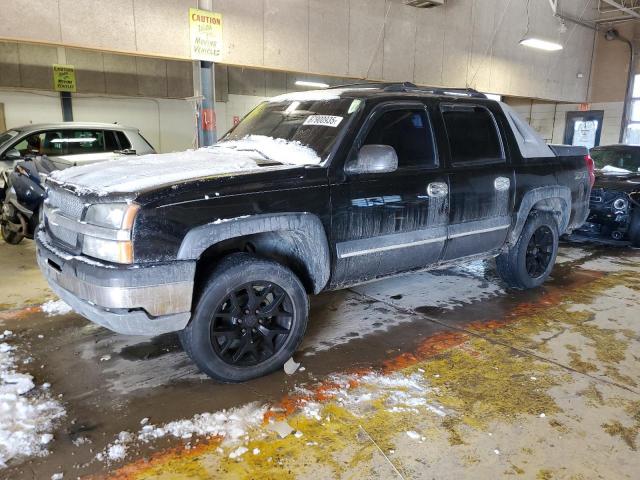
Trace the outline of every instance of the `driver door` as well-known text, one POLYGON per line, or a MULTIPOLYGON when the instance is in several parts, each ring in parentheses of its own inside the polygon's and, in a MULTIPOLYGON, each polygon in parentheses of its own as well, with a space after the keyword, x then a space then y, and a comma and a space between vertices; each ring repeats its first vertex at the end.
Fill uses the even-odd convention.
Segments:
POLYGON ((439 260, 445 244, 449 213, 448 176, 440 171, 437 149, 428 108, 423 103, 389 103, 380 105, 370 114, 358 136, 347 163, 351 162, 362 145, 387 145, 394 148, 398 157, 398 167, 396 171, 385 173, 348 174, 344 182, 331 186, 333 215, 332 234, 335 250, 332 286, 348 285, 391 274, 422 268, 439 260))

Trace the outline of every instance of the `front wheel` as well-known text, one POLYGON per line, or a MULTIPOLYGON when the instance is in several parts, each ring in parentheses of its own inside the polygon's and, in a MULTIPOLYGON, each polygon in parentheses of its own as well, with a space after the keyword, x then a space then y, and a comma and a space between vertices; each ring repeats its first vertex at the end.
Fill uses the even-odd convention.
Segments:
POLYGON ((524 226, 517 243, 496 258, 497 271, 509 287, 517 289, 528 289, 540 286, 549 276, 554 266, 558 250, 559 237, 557 224, 553 215, 549 213, 536 211, 531 214, 524 226))
POLYGON ((262 376, 281 368, 296 350, 306 330, 308 311, 308 298, 301 282, 292 271, 278 263, 242 253, 225 257, 211 274, 201 293, 191 321, 185 329, 180 332, 181 343, 187 353, 203 372, 215 379, 224 382, 240 382, 262 376))

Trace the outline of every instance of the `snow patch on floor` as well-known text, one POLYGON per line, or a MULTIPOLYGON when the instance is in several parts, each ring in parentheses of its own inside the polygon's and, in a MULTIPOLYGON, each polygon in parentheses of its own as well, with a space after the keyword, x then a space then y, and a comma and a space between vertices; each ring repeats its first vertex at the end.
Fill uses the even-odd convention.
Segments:
MULTIPOLYGON (((47 446, 53 438, 52 431, 57 420, 65 415, 65 411, 59 402, 51 399, 47 388, 36 387, 33 377, 28 374, 17 372, 15 367, 19 354, 17 348, 3 341, 0 345, 0 468, 6 467, 9 461, 22 459, 33 456, 43 456, 48 454, 47 446)), ((12 337, 11 331, 4 331, 3 340, 12 337)))
MULTIPOLYGON (((250 430, 261 425, 268 407, 254 402, 241 407, 210 413, 197 414, 190 419, 173 421, 163 425, 145 424, 137 433, 125 432, 120 432, 116 440, 96 455, 96 459, 107 462, 118 461, 125 458, 130 447, 137 443, 149 443, 161 438, 172 437, 179 439, 189 439, 193 437, 222 437, 222 445, 229 446, 234 446, 245 440, 250 430)), ((237 456, 242 456, 246 451, 237 450, 237 456)))
POLYGON ((53 316, 64 315, 69 313, 73 310, 69 305, 62 300, 50 300, 45 303, 41 306, 41 310, 49 316, 53 316))
MULTIPOLYGON (((330 382, 339 386, 335 389, 326 391, 327 395, 332 396, 337 403, 357 416, 364 417, 368 415, 376 402, 381 402, 389 412, 408 412, 418 414, 425 410, 430 412, 439 417, 447 416, 447 411, 437 403, 430 401, 430 396, 437 393, 420 374, 415 373, 408 376, 398 373, 387 375, 379 373, 370 373, 357 378, 357 385, 352 387, 353 376, 341 375, 330 377, 330 382)), ((322 420, 321 405, 314 401, 307 401, 303 406, 301 411, 304 416, 317 420, 322 420)))

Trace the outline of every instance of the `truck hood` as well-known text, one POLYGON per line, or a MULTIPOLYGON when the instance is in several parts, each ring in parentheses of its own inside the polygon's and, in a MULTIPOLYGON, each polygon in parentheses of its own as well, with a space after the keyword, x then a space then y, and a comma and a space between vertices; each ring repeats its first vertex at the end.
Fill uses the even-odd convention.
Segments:
POLYGON ((175 185, 184 182, 233 175, 242 175, 255 173, 266 166, 278 165, 279 169, 303 165, 309 163, 309 148, 293 142, 279 142, 272 139, 277 145, 270 150, 252 140, 221 143, 211 147, 166 154, 154 154, 115 160, 97 165, 87 165, 54 172, 51 177, 51 181, 74 190, 79 194, 92 194, 104 196, 114 193, 125 194, 134 194, 169 185, 175 185))

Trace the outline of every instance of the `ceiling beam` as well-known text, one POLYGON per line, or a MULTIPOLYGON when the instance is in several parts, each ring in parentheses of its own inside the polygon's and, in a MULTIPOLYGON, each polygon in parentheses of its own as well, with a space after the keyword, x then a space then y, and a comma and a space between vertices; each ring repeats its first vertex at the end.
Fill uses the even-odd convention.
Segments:
POLYGON ((601 0, 608 4, 616 8, 621 11, 626 13, 633 17, 640 19, 640 14, 637 12, 629 8, 625 7, 619 3, 613 0, 601 0))

